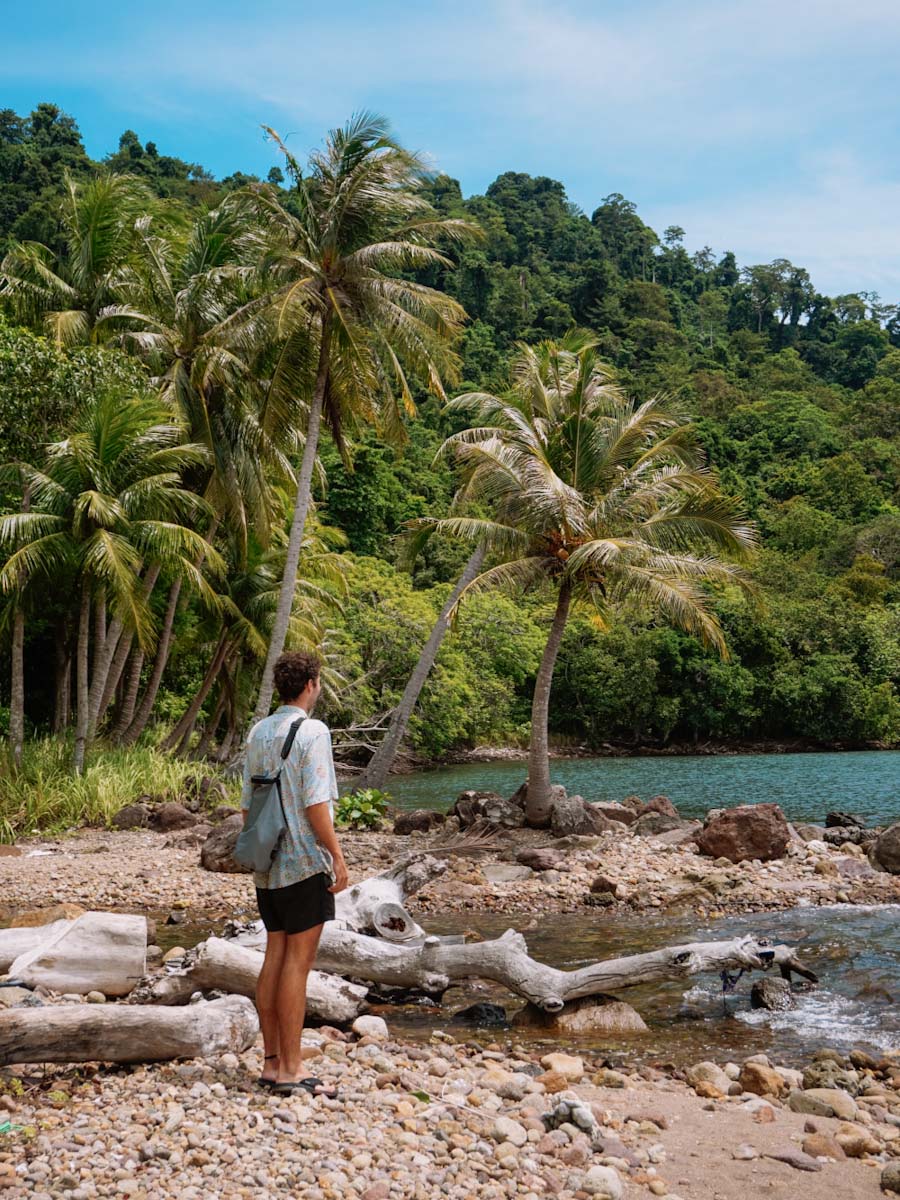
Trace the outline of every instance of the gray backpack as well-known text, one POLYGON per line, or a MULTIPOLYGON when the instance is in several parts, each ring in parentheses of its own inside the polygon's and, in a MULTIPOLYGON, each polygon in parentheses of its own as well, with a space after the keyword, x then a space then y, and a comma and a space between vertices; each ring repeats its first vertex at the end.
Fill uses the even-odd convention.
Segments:
POLYGON ((291 724, 280 753, 282 764, 273 775, 260 775, 250 776, 253 789, 248 813, 244 827, 238 838, 233 854, 234 859, 242 866, 260 872, 268 872, 280 840, 287 827, 287 822, 284 810, 280 779, 284 761, 288 758, 300 725, 306 718, 301 716, 291 724))

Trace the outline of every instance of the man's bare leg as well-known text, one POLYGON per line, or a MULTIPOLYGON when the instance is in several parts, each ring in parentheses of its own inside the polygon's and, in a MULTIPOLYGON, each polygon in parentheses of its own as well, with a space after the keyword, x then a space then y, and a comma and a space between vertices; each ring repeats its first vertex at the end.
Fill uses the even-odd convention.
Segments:
POLYGON ((301 1049, 301 1038, 306 1009, 306 991, 308 974, 313 965, 322 929, 321 924, 300 933, 286 936, 286 945, 279 975, 275 1000, 277 1015, 278 1037, 278 1082, 295 1082, 304 1077, 301 1049))
POLYGON ((256 994, 256 1004, 264 1045, 263 1078, 274 1081, 278 1077, 279 1057, 279 1026, 277 1008, 277 997, 280 976, 286 953, 287 935, 282 932, 268 932, 264 962, 257 981, 256 994))

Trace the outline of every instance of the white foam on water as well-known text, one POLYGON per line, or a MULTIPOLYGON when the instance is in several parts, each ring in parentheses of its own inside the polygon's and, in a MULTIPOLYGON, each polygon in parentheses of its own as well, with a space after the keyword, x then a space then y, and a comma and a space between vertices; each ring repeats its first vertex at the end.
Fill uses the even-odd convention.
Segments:
POLYGON ((763 1009, 735 1012, 736 1018, 752 1026, 767 1025, 772 1031, 789 1031, 812 1045, 845 1046, 849 1047, 866 1045, 885 1051, 900 1048, 900 1028, 887 1028, 883 1019, 887 1015, 884 1010, 864 1005, 838 994, 822 991, 801 997, 798 1009, 782 1012, 773 1012, 763 1009))

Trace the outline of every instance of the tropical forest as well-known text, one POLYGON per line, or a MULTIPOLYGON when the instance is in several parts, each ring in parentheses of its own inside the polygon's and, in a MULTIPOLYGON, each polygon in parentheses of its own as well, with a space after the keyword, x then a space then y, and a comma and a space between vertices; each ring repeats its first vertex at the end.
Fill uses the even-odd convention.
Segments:
POLYGON ((284 649, 317 648, 325 661, 319 714, 331 727, 337 759, 370 787, 382 787, 393 765, 444 763, 486 747, 530 749, 531 808, 548 802, 547 752, 747 747, 892 748, 900 735, 900 305, 868 292, 824 296, 801 262, 739 262, 726 246, 688 252, 682 227, 651 228, 611 178, 590 212, 569 202, 564 181, 507 171, 476 196, 408 151, 383 117, 357 113, 307 153, 265 126, 274 165, 265 179, 239 172, 220 179, 127 130, 100 162, 87 156, 76 120, 49 102, 26 114, 0 110, 0 630, 2 640, 0 837, 66 824, 85 806, 101 817, 118 808, 129 773, 174 783, 203 761, 223 770, 238 757, 249 726, 271 708, 273 662, 284 649))

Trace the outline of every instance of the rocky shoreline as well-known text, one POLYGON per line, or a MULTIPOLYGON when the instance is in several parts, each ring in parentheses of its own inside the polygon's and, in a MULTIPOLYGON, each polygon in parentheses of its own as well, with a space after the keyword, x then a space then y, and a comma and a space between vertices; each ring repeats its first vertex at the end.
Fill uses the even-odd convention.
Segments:
POLYGON ((336 1100, 276 1096, 253 1082, 262 1067, 260 1048, 203 1061, 110 1068, 0 1069, 0 1128, 10 1124, 0 1148, 0 1191, 12 1198, 88 1200, 124 1196, 137 1200, 232 1200, 294 1194, 308 1200, 413 1200, 556 1196, 561 1200, 666 1196, 673 1200, 775 1196, 820 1200, 825 1186, 846 1200, 865 1200, 900 1192, 900 1054, 879 1061, 822 1050, 804 1073, 779 1067, 761 1054, 739 1063, 699 1063, 683 1072, 660 1065, 633 1070, 604 1058, 538 1051, 516 1043, 480 1045, 440 1033, 427 1046, 397 1043, 379 1018, 363 1018, 359 1036, 326 1027, 306 1034, 315 1072, 340 1093, 336 1100))
MULTIPOLYGON (((306 1200, 414 1200, 557 1196, 564 1200, 668 1196, 675 1200, 776 1196, 820 1200, 823 1181, 845 1200, 900 1194, 900 1050, 880 1059, 823 1049, 800 1071, 758 1054, 740 1062, 636 1063, 628 1054, 574 1053, 571 1038, 554 1032, 552 1049, 515 1027, 494 1043, 436 1030, 428 1043, 397 1041, 379 1018, 365 1017, 355 1033, 324 1027, 304 1035, 316 1054, 315 1073, 341 1090, 338 1101, 275 1096, 253 1083, 261 1068, 260 1046, 206 1060, 118 1067, 0 1067, 0 1193, 37 1200, 90 1200, 118 1196, 203 1200, 300 1195, 306 1200)), ((870 865, 870 833, 837 826, 792 830, 777 858, 728 858, 715 850, 762 845, 748 829, 684 823, 667 812, 663 797, 633 810, 628 824, 573 797, 558 796, 556 829, 537 830, 485 820, 514 812, 502 798, 472 792, 460 797, 448 822, 427 817, 411 832, 343 832, 352 884, 413 853, 445 856, 447 867, 409 900, 427 929, 429 915, 467 913, 526 914, 532 923, 549 913, 688 913, 699 922, 730 914, 819 905, 900 903, 900 876, 870 865), (564 822, 590 820, 595 832, 564 832, 564 822)), ((152 815, 169 829, 81 830, 59 839, 26 839, 0 859, 0 924, 46 919, 53 904, 138 913, 179 924, 218 930, 225 920, 255 915, 252 880, 245 874, 204 870, 211 842, 228 843, 229 811, 191 814, 172 804, 152 815)), ((398 828, 416 826, 415 814, 398 814, 398 828)), ((784 836, 775 816, 766 833, 784 836)))

